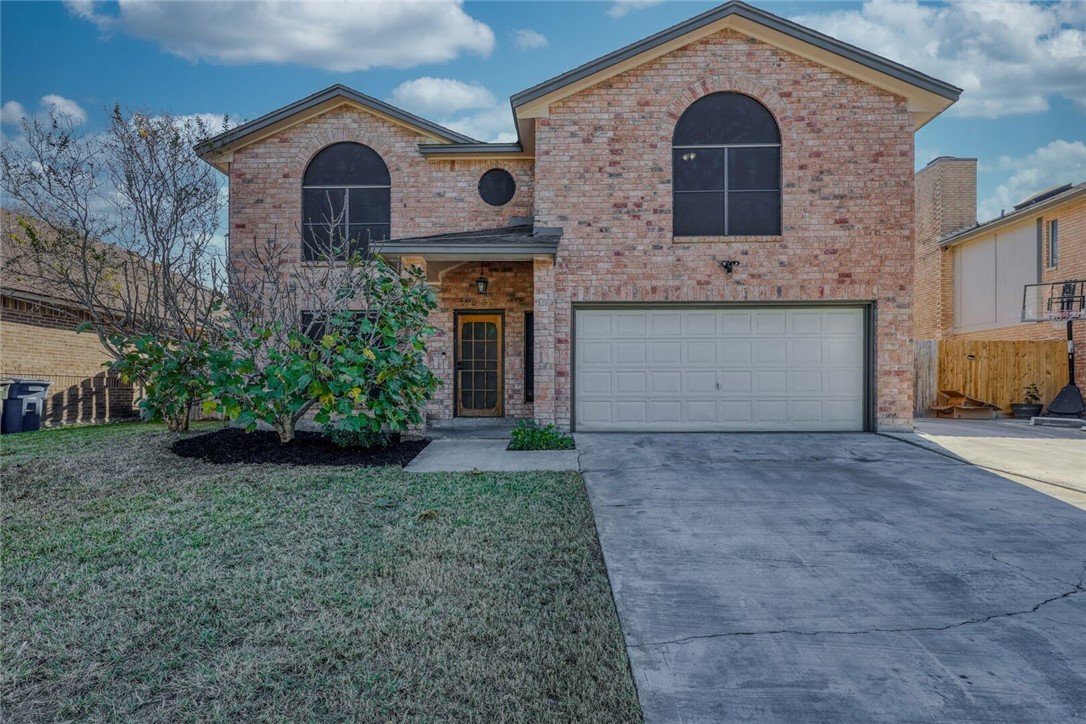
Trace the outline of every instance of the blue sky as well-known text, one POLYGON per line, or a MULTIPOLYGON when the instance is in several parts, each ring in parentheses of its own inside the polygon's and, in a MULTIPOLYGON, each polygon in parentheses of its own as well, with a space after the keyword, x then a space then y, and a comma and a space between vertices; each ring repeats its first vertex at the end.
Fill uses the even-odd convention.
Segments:
MULTIPOLYGON (((435 0, 418 4, 323 2, 273 6, 261 0, 238 2, 37 2, 4 0, 0 5, 0 118, 5 142, 18 142, 18 118, 52 105, 85 119, 88 129, 100 127, 111 104, 182 114, 229 114, 235 121, 254 118, 338 81, 483 140, 506 140, 512 132, 509 95, 712 7, 718 3, 639 0, 596 2, 462 2, 435 0)), ((976 156, 980 161, 979 212, 982 221, 1039 189, 1059 183, 1086 181, 1086 3, 973 2, 927 3, 874 0, 870 2, 753 2, 758 6, 966 88, 960 104, 917 133, 917 166, 938 155, 976 156)))

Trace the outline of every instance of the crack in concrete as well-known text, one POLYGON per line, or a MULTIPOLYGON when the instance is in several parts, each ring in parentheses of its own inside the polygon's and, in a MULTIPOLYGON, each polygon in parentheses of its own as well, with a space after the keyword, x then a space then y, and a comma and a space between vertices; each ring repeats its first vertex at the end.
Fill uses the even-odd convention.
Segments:
POLYGON ((1076 585, 1070 590, 1042 601, 1029 609, 993 614, 942 626, 891 628, 877 628, 854 630, 821 630, 809 631, 786 629, 759 631, 743 631, 696 635, 673 640, 627 645, 630 649, 659 646, 680 645, 699 640, 735 637, 747 637, 771 635, 791 635, 806 636, 837 635, 848 636, 889 633, 939 632, 967 626, 986 623, 993 620, 1032 614, 1052 603, 1085 592, 1086 569, 1084 569, 1076 585))

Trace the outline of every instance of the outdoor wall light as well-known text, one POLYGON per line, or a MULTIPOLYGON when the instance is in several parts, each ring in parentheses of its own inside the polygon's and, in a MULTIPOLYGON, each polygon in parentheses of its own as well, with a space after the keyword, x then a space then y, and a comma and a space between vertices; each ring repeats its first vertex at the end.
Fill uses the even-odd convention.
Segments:
POLYGON ((488 295, 488 279, 483 275, 484 267, 483 268, 484 262, 480 262, 480 275, 476 282, 478 294, 483 295, 488 295))
POLYGON ((721 265, 724 269, 727 274, 731 274, 736 266, 740 265, 740 261, 736 260, 725 260, 720 262, 721 265))

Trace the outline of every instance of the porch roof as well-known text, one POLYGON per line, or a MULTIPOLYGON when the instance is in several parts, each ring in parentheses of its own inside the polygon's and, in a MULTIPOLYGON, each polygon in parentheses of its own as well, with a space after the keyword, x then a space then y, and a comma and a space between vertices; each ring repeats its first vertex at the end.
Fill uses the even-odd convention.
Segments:
POLYGON ((559 228, 536 228, 529 224, 391 240, 380 244, 379 251, 386 256, 422 256, 430 259, 461 260, 475 259, 486 260, 528 260, 535 256, 552 255, 556 252, 563 231, 559 228))

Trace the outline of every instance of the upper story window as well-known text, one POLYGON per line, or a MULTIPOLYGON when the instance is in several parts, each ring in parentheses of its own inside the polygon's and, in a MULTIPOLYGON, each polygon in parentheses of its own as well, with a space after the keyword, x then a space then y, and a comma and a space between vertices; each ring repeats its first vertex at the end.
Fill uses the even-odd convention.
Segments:
POLYGON ((309 261, 328 258, 344 258, 355 252, 367 253, 370 243, 388 239, 390 232, 390 174, 382 158, 372 149, 359 143, 341 142, 326 147, 312 159, 303 176, 303 259, 309 261))
POLYGON ((757 100, 739 93, 723 92, 705 96, 689 106, 677 122, 673 137, 673 235, 680 236, 780 235, 781 231, 781 215, 780 132, 772 114, 757 100))
POLYGON ((1058 266, 1059 260, 1059 227, 1058 220, 1050 220, 1048 223, 1048 245, 1047 249, 1048 253, 1048 267, 1054 267, 1058 266))

